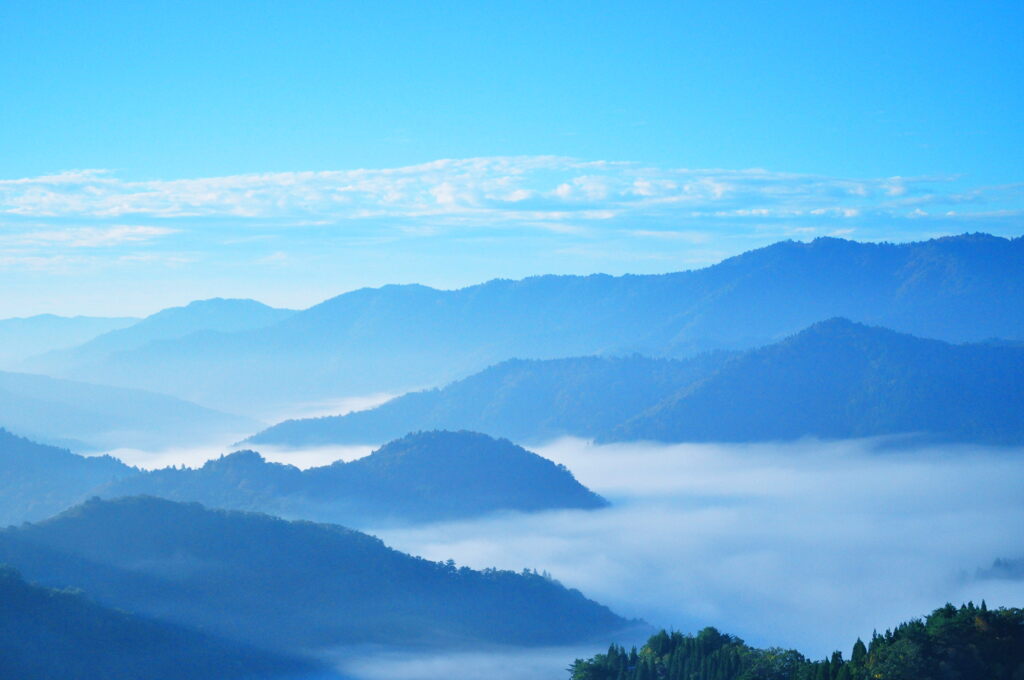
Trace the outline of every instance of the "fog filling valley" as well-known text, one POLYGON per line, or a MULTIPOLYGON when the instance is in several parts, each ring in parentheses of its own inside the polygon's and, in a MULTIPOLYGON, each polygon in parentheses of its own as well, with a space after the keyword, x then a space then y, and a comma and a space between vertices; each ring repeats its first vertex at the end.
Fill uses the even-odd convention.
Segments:
MULTIPOLYGON (((839 649, 848 654, 853 641, 931 611, 946 602, 985 601, 991 606, 1024 606, 1024 581, 981 579, 975 573, 999 558, 1024 556, 1024 449, 960 445, 896 447, 883 440, 803 441, 771 444, 600 444, 568 437, 530 449, 568 468, 582 483, 612 501, 610 509, 505 514, 472 520, 398 528, 365 529, 396 549, 433 560, 454 559, 459 566, 541 570, 626 617, 642 619, 651 625, 690 633, 711 625, 758 646, 783 646, 817 659, 839 649)), ((377 649, 340 650, 336 663, 351 678, 420 680, 428 678, 564 678, 570 661, 604 650, 611 639, 589 647, 475 650, 450 654, 377 649)), ((296 449, 256 446, 265 458, 304 468, 367 456, 373 446, 331 446, 296 449)), ((123 450, 111 452, 142 468, 182 463, 194 467, 231 449, 213 445, 154 452, 123 450)))
POLYGON ((610 509, 509 515, 495 518, 374 532, 395 548, 435 560, 452 558, 461 566, 548 570, 554 577, 625 616, 642 618, 654 626, 692 632, 710 624, 756 645, 793 647, 816 658, 840 648, 847 654, 854 640, 926 613, 948 601, 986 600, 991 607, 1024 605, 1024 581, 975 580, 975 569, 990 565, 995 558, 1024 555, 1024 450, 942 446, 893 451, 870 441, 804 442, 766 445, 658 445, 639 443, 597 445, 577 439, 564 439, 534 450, 572 469, 580 481, 613 501, 610 509))
MULTIPOLYGON (((628 618, 642 619, 653 627, 693 632, 710 625, 756 645, 792 647, 814 658, 840 648, 846 654, 854 641, 924 614, 946 602, 985 601, 991 606, 1024 606, 1024 581, 979 579, 975 572, 995 559, 1024 556, 1024 450, 949 444, 901 448, 871 439, 744 444, 658 444, 646 442, 599 444, 576 438, 565 438, 529 449, 567 467, 579 480, 612 502, 604 510, 513 513, 470 520, 396 528, 367 529, 393 548, 434 560, 454 559, 460 566, 538 569, 628 618)), ((495 677, 510 680, 562 678, 571 660, 603 650, 609 640, 588 647, 476 650, 449 654, 376 649, 341 650, 337 664, 350 677, 405 679, 495 677)), ((367 456, 374 446, 291 449, 256 447, 266 459, 304 468, 367 456)), ((205 447, 158 452, 113 452, 135 465, 201 464, 225 451, 222 447, 205 447)))

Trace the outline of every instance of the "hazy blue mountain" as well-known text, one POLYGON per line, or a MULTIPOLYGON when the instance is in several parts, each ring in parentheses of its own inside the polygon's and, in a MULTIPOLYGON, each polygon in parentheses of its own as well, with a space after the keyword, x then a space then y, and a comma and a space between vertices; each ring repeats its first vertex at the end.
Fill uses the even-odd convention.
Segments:
POLYGON ((624 440, 643 439, 666 441, 746 441, 791 439, 806 436, 838 438, 920 433, 943 439, 997 443, 1024 443, 1024 348, 981 343, 953 345, 850 322, 839 318, 816 324, 782 342, 742 354, 708 377, 613 429, 608 438, 624 440))
POLYGON ((532 511, 569 508, 590 509, 606 506, 606 501, 580 484, 567 469, 509 442, 473 432, 421 432, 393 441, 364 458, 305 470, 265 461, 256 451, 241 451, 208 462, 200 469, 168 468, 125 478, 97 490, 98 495, 110 497, 145 494, 181 501, 198 501, 210 507, 261 511, 288 517, 327 521, 358 527, 467 518, 503 510, 532 511))
POLYGON ((558 644, 608 637, 629 623, 607 609, 541 575, 490 570, 477 571, 413 557, 388 548, 376 538, 335 525, 292 522, 259 514, 217 510, 148 497, 137 497, 108 501, 92 500, 50 520, 0 531, 0 561, 14 566, 29 579, 49 587, 77 587, 102 604, 183 625, 197 627, 212 634, 278 650, 311 650, 346 643, 373 643, 449 647, 473 643, 558 644))
POLYGON ((1008 559, 1010 558, 997 558, 988 568, 980 568, 976 570, 975 578, 982 580, 1024 580, 1024 558, 1008 559))
POLYGON ((86 499, 94 489, 138 472, 109 456, 82 457, 67 450, 35 443, 0 428, 0 526, 27 521, 44 519, 86 499))
POLYGON ((169 396, 133 389, 117 388, 23 373, 0 372, 0 425, 36 440, 86 450, 99 450, 123 447, 154 447, 207 441, 213 438, 229 437, 252 427, 252 420, 211 410, 169 396))
POLYGON ((607 502, 578 483, 567 469, 511 443, 472 432, 426 432, 409 435, 391 443, 360 460, 304 470, 292 466, 268 462, 254 451, 239 451, 212 461, 197 469, 171 467, 153 471, 133 469, 110 457, 82 457, 64 449, 36 444, 0 429, 0 526, 47 518, 93 496, 112 498, 143 494, 179 501, 200 502, 209 507, 266 512, 280 516, 365 527, 468 518, 501 511, 529 512, 552 509, 591 509, 605 506, 607 502))
POLYGON ((373 409, 342 416, 286 421, 251 437, 247 442, 298 446, 318 444, 372 442, 406 430, 444 427, 477 429, 521 441, 539 441, 564 434, 608 440, 713 441, 758 441, 815 436, 833 438, 915 433, 943 439, 997 443, 1024 442, 1024 348, 1016 343, 980 343, 953 345, 837 319, 816 324, 779 343, 741 353, 705 355, 691 360, 656 360, 639 357, 506 362, 440 389, 407 394, 373 409))
POLYGON ((72 317, 64 317, 51 314, 42 314, 31 317, 0 319, 0 367, 10 368, 20 361, 35 355, 54 350, 70 348, 86 342, 104 333, 124 328, 138 321, 138 319, 129 317, 113 318, 78 316, 72 317))
POLYGON ((294 310, 272 308, 255 300, 214 298, 194 302, 182 307, 167 308, 125 327, 111 330, 67 350, 46 353, 42 350, 35 352, 35 356, 24 364, 25 368, 58 371, 69 369, 73 373, 91 374, 89 365, 105 361, 110 355, 139 348, 154 342, 176 340, 195 333, 210 332, 228 333, 258 329, 278 322, 292 315, 294 310))
POLYGON ((524 442, 540 442, 564 435, 588 437, 599 435, 678 392, 682 388, 715 370, 732 355, 723 351, 686 360, 652 359, 639 356, 620 358, 589 357, 551 360, 509 360, 442 388, 406 394, 375 408, 346 415, 285 421, 247 439, 246 443, 297 446, 337 443, 376 443, 412 431, 434 429, 471 429, 524 442))
POLYGON ((80 594, 44 588, 26 583, 15 570, 0 564, 0 677, 21 680, 246 680, 260 678, 287 678, 310 677, 319 670, 309 662, 261 651, 169 624, 150 620, 95 604, 80 594))
POLYGON ((364 289, 341 295, 261 329, 228 333, 206 332, 117 352, 96 363, 39 367, 101 382, 148 388, 228 410, 266 414, 275 407, 328 397, 412 389, 445 383, 510 358, 545 359, 575 356, 641 353, 652 356, 685 357, 704 350, 752 348, 780 340, 819 320, 836 316, 954 342, 975 341, 987 338, 1024 339, 1024 238, 1009 239, 977 234, 904 244, 875 244, 825 238, 808 243, 784 242, 737 256, 705 269, 650 276, 540 276, 517 281, 497 280, 449 292, 414 285, 364 289))

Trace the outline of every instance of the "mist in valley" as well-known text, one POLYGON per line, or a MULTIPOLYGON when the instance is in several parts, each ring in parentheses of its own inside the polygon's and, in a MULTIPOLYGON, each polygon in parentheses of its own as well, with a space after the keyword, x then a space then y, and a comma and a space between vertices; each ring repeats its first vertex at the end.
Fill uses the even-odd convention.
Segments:
POLYGON ((871 440, 745 445, 659 445, 640 443, 601 445, 565 438, 538 449, 541 454, 569 467, 581 482, 613 501, 609 509, 508 515, 478 520, 374 532, 395 548, 435 560, 453 559, 462 566, 543 570, 625 616, 642 618, 654 626, 692 632, 710 624, 757 645, 794 647, 813 658, 848 648, 855 639, 926 613, 945 603, 986 599, 990 606, 1024 605, 1024 581, 977 580, 974 574, 997 558, 1024 554, 1024 470, 1019 463, 1024 450, 951 446, 894 450, 871 440))
MULTIPOLYGON (((691 632, 712 625, 758 646, 784 646, 818 659, 838 648, 848 654, 853 641, 928 612, 946 602, 985 601, 991 606, 1024 605, 1024 581, 980 576, 995 559, 1024 556, 1024 448, 959 445, 906 445, 883 439, 747 444, 658 444, 641 442, 606 444, 566 437, 531 450, 571 469, 578 480, 613 503, 608 509, 499 514, 472 520, 415 526, 366 528, 393 548, 439 562, 453 558, 461 567, 541 570, 628 618, 642 619, 652 626, 691 632)), ((387 648, 340 649, 330 657, 346 676, 363 679, 478 678, 563 678, 571 660, 600 652, 612 639, 574 647, 472 649, 453 653, 387 648)), ((256 446, 264 458, 305 468, 366 456, 375 445, 297 448, 256 446)), ((132 464, 148 467, 183 464, 194 467, 233 448, 212 445, 158 452, 114 452, 132 464)), ((647 633, 640 631, 618 643, 642 643, 647 633)))

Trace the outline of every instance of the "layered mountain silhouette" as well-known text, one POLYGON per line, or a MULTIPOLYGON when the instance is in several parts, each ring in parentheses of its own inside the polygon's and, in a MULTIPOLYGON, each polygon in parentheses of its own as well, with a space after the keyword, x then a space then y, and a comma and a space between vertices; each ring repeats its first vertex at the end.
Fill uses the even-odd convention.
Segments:
POLYGON ((509 442, 470 432, 424 432, 409 435, 387 444, 363 459, 304 470, 266 461, 255 451, 240 451, 208 462, 199 469, 175 468, 147 471, 131 468, 109 457, 84 458, 64 450, 38 445, 0 430, 0 526, 46 518, 92 496, 111 498, 144 494, 180 501, 195 501, 211 507, 265 512, 283 516, 363 527, 463 519, 501 511, 531 512, 554 509, 596 509, 608 503, 579 483, 567 469, 509 442))
POLYGON ((344 294, 265 326, 231 332, 210 331, 161 340, 78 361, 74 351, 36 362, 34 368, 63 376, 160 391, 229 411, 265 414, 281 406, 319 399, 442 384, 511 358, 548 359, 570 356, 642 354, 659 357, 687 357, 703 351, 747 349, 778 341, 820 320, 837 316, 951 342, 979 341, 987 338, 1024 339, 1024 240, 976 234, 903 244, 859 243, 830 237, 808 243, 784 242, 737 256, 702 270, 647 276, 541 276, 518 281, 498 280, 454 291, 435 290, 421 286, 387 286, 344 294))
POLYGON ((202 679, 245 680, 308 677, 330 677, 324 670, 307 661, 271 653, 223 640, 182 627, 156 621, 100 606, 80 594, 35 586, 25 582, 15 570, 0 564, 0 669, 0 677, 39 680, 103 679, 108 680, 197 680, 202 679))
POLYGON ((48 352, 38 351, 23 365, 28 368, 45 367, 51 369, 66 366, 88 366, 94 363, 101 363, 112 355, 137 349, 150 344, 177 340, 196 333, 213 332, 230 333, 261 328, 278 322, 292 315, 294 310, 273 308, 254 300, 214 298, 196 301, 181 307, 168 308, 128 325, 100 334, 70 349, 48 352))
POLYGON ((1024 348, 1012 343, 953 344, 920 338, 837 318, 816 324, 779 343, 742 353, 710 355, 687 360, 655 360, 638 357, 506 362, 441 389, 408 394, 371 410, 335 417, 287 421, 251 437, 248 442, 293 445, 368 442, 413 428, 474 428, 526 442, 567 435, 609 440, 710 441, 754 441, 794 439, 806 436, 837 438, 916 433, 948 440, 1005 443, 1024 442, 1024 348))
POLYGON ((254 420, 209 409, 167 395, 127 388, 119 388, 24 373, 0 372, 0 426, 41 441, 84 451, 96 451, 114 448, 154 448, 200 442, 234 436, 253 426, 254 420))
POLYGON ((71 348, 85 343, 102 334, 127 327, 139 321, 139 319, 130 317, 113 318, 80 316, 66 317, 49 314, 41 314, 30 317, 1 319, 0 324, 0 367, 12 368, 20 361, 39 354, 55 350, 71 348))
POLYGON ((0 526, 28 521, 44 519, 87 499, 92 491, 120 479, 137 474, 138 471, 109 456, 83 457, 64 449, 38 444, 0 428, 0 526))
POLYGON ((611 430, 606 438, 670 441, 733 441, 784 440, 807 436, 842 438, 915 433, 946 440, 1007 444, 1024 442, 1024 349, 988 344, 953 345, 835 319, 815 325, 780 343, 736 357, 712 375, 611 430))
POLYGON ((292 522, 259 514, 209 510, 198 504, 181 504, 148 496, 107 501, 93 500, 46 521, 0 531, 0 561, 16 567, 26 578, 48 587, 78 587, 101 604, 275 650, 312 650, 347 643, 374 643, 450 647, 472 643, 561 644, 608 637, 630 623, 575 591, 537 574, 489 570, 478 571, 412 557, 389 548, 374 537, 334 525, 292 522))
POLYGON ((245 443, 301 446, 348 443, 363 444, 387 440, 409 431, 436 429, 469 429, 504 437, 517 441, 539 443, 563 435, 594 437, 675 395, 680 389, 712 373, 734 354, 720 351, 687 360, 654 359, 638 356, 618 358, 587 357, 549 360, 509 360, 442 388, 406 394, 375 408, 343 415, 285 421, 248 438, 245 443))
POLYGON ((417 432, 392 442, 361 459, 303 470, 266 461, 255 451, 240 451, 209 462, 199 469, 169 468, 123 478, 97 490, 98 495, 110 497, 145 494, 181 501, 197 501, 212 507, 265 511, 284 516, 334 522, 354 526, 378 526, 389 523, 425 522, 473 517, 504 510, 532 512, 553 509, 596 509, 608 503, 579 483, 568 470, 505 440, 498 440, 475 432, 417 432))

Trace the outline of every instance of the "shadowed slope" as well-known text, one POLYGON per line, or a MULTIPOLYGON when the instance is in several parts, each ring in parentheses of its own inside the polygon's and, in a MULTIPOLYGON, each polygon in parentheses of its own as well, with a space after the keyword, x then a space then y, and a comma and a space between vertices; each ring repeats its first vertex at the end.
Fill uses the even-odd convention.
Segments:
POLYGON ((362 459, 301 471, 291 466, 266 462, 254 451, 241 451, 209 462, 198 470, 167 468, 124 479, 96 491, 106 497, 146 494, 184 501, 198 501, 210 506, 270 512, 280 515, 363 526, 466 518, 503 510, 534 511, 553 509, 590 509, 603 507, 607 502, 577 482, 568 470, 509 442, 470 432, 421 432, 393 441, 362 459))
POLYGON ((229 642, 183 628, 104 608, 81 595, 28 585, 13 569, 0 565, 0 669, 0 677, 24 680, 139 680, 244 680, 309 677, 317 670, 313 664, 229 642))
POLYGON ((471 643, 556 644, 607 636, 628 623, 609 610, 541 576, 500 571, 477 571, 421 560, 388 548, 376 538, 338 526, 286 521, 258 514, 208 510, 197 504, 181 504, 146 496, 109 501, 91 501, 45 522, 0 532, 0 559, 45 585, 79 587, 104 604, 187 625, 194 625, 223 636, 278 649, 311 649, 345 643, 420 644, 439 647, 471 643))

